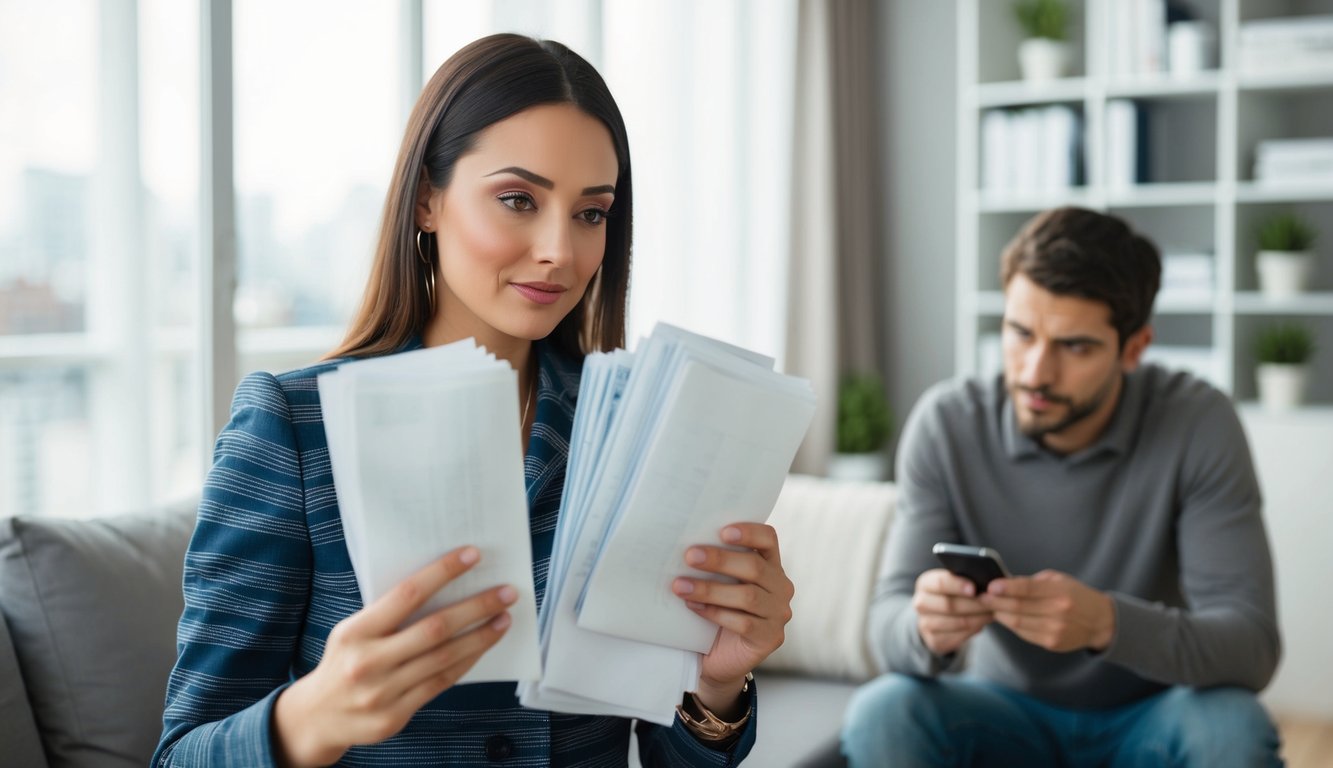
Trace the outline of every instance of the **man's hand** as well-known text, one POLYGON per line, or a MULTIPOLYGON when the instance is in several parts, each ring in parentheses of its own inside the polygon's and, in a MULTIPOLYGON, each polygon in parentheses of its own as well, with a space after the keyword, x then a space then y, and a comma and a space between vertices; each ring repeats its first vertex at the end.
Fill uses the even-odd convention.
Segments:
POLYGON ((1113 602, 1109 595, 1089 587, 1069 575, 1048 569, 1030 577, 1018 577, 993 580, 979 602, 994 613, 994 619, 1025 640, 1050 651, 1065 652, 1086 648, 1101 652, 1109 645, 1115 633, 1115 612, 1113 602))
POLYGON ((944 656, 955 651, 993 620, 992 610, 975 597, 975 584, 944 569, 932 569, 921 574, 916 581, 913 602, 918 618, 918 630, 927 648, 936 656, 944 656))

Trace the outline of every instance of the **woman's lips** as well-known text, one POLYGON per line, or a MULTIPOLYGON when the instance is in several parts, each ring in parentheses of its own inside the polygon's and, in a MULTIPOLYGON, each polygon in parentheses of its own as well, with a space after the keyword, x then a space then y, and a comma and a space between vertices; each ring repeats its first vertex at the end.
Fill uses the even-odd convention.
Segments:
POLYGON ((545 305, 551 304, 559 300, 566 289, 560 285, 537 282, 531 283, 511 283, 510 285, 523 296, 534 303, 545 305))

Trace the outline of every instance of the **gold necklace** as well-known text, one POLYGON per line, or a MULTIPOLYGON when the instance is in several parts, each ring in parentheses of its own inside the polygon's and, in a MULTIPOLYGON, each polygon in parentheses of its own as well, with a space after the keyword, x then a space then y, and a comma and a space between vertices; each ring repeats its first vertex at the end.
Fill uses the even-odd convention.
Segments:
MULTIPOLYGON (((529 388, 524 399, 524 405, 522 413, 520 428, 526 436, 527 430, 527 421, 530 407, 534 398, 535 392, 537 385, 537 372, 533 370, 531 372, 529 388)), ((534 361, 529 361, 529 368, 535 369, 534 361)), ((535 352, 530 352, 530 354, 535 354, 535 352)))
POLYGON ((525 429, 527 425, 527 420, 529 411, 531 404, 533 391, 535 390, 535 382, 530 385, 527 395, 524 400, 524 406, 522 414, 520 428, 525 429))

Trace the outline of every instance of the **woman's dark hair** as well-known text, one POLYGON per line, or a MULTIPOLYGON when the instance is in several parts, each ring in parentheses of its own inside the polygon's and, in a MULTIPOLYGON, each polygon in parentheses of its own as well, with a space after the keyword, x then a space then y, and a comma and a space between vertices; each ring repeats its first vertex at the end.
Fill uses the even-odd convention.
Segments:
POLYGON ((1043 212, 1032 218, 1006 247, 1001 261, 1001 283, 1006 287, 1015 275, 1021 273, 1046 290, 1057 295, 1070 295, 1106 303, 1111 311, 1111 322, 1117 331, 1122 348, 1128 337, 1147 325, 1160 284, 1161 263, 1158 249, 1151 241, 1131 229, 1125 221, 1114 216, 1076 207, 1063 207, 1043 212))
POLYGON ((412 336, 422 334, 433 309, 425 285, 436 258, 433 236, 424 238, 429 266, 417 255, 415 209, 423 168, 432 187, 443 190, 450 182, 456 161, 473 147, 481 130, 529 107, 546 104, 571 104, 604 123, 610 132, 618 163, 614 202, 606 223, 606 244, 602 265, 581 300, 548 337, 561 351, 580 359, 588 352, 623 346, 630 259, 632 211, 632 179, 627 134, 620 112, 601 76, 586 60, 559 43, 510 34, 497 34, 474 41, 450 57, 429 80, 412 111, 386 198, 370 277, 361 306, 340 345, 325 357, 370 356, 399 350, 412 336))

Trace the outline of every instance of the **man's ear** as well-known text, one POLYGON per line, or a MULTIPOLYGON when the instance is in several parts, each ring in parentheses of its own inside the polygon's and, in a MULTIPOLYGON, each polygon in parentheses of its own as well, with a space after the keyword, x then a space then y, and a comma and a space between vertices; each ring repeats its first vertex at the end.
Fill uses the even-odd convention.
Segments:
POLYGON ((1154 337, 1154 332, 1151 325, 1147 325, 1130 335, 1123 346, 1120 357, 1123 371, 1127 373, 1136 369, 1140 364, 1144 353, 1154 337))
POLYGON ((432 203, 435 191, 431 184, 426 170, 423 166, 420 175, 414 209, 414 218, 416 226, 419 230, 430 231, 434 228, 432 224, 432 203))

